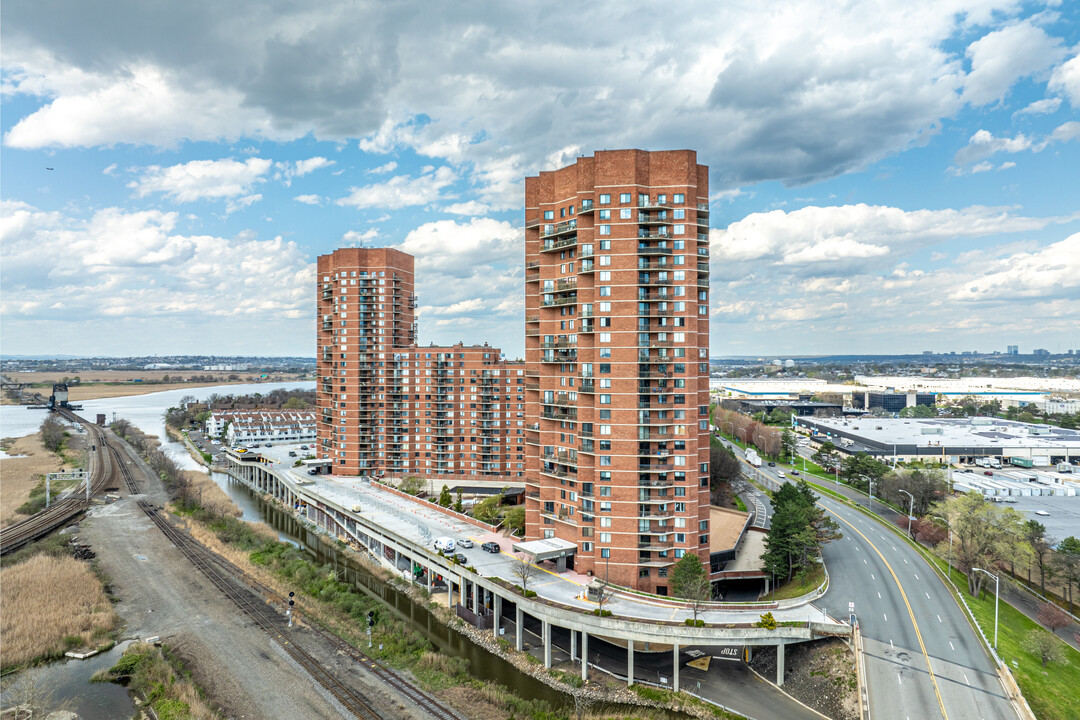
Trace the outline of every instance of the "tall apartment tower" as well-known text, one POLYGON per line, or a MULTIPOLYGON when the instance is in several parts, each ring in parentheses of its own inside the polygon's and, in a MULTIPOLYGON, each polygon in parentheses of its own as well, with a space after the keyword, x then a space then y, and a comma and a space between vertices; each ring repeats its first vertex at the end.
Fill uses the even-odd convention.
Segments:
POLYGON ((639 590, 667 594, 669 567, 687 552, 709 560, 708 306, 708 169, 697 163, 695 151, 599 151, 567 167, 525 178, 526 378, 526 507, 527 539, 558 538, 575 543, 574 568, 639 590))
POLYGON ((393 357, 394 348, 411 347, 416 341, 414 279, 414 258, 409 254, 389 248, 345 248, 317 258, 318 297, 317 364, 318 444, 321 458, 331 459, 335 474, 355 475, 372 473, 382 469, 385 450, 380 451, 380 443, 385 443, 386 407, 378 389, 383 383, 386 357, 393 357))

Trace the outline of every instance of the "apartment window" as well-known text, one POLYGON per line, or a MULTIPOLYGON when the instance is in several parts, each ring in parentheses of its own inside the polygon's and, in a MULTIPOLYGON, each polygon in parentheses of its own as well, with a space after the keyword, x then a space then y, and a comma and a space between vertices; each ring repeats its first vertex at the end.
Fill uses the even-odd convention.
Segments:
POLYGON ((599 211, 599 219, 604 220, 611 220, 611 213, 610 209, 603 209, 599 211))
POLYGON ((565 218, 566 216, 566 208, 560 208, 560 218, 565 218))
POLYGON ((610 204, 611 200, 611 194, 599 194, 599 204, 603 205, 610 204))
POLYGON ((600 512, 611 512, 611 501, 600 501, 600 512))
POLYGON ((677 224, 673 226, 673 235, 681 235, 685 234, 685 224, 677 224))
POLYGON ((685 534, 683 533, 676 533, 675 536, 675 541, 680 544, 685 543, 685 534))
POLYGON ((548 211, 544 211, 543 218, 545 220, 553 220, 554 218, 554 211, 552 210, 546 210, 548 211))
POLYGON ((599 343, 611 343, 611 333, 599 333, 599 343))
POLYGON ((601 532, 599 535, 599 542, 604 543, 611 543, 611 534, 606 532, 601 532))
POLYGON ((593 542, 582 542, 581 547, 582 552, 591 552, 593 549, 593 542))
POLYGON ((620 219, 628 220, 632 218, 632 208, 621 208, 620 211, 620 219))
POLYGON ((611 527, 612 523, 612 517, 600 517, 600 527, 611 527))
POLYGON ((611 394, 600 394, 600 404, 611 404, 611 394))
POLYGON ((673 210, 673 219, 680 220, 685 219, 685 209, 679 208, 673 210))
POLYGON ((620 193, 620 204, 629 204, 631 201, 631 193, 620 193))
POLYGON ((575 206, 570 204, 569 209, 569 213, 572 217, 575 213, 575 206))
POLYGON ((611 226, 608 224, 601 224, 599 227, 599 235, 603 236, 604 235, 611 235, 611 226))
MULTIPOLYGON (((599 495, 602 497, 611 497, 611 486, 601 486, 599 489, 599 495)), ((602 480, 605 473, 608 477, 606 479, 610 480, 610 471, 604 471, 600 474, 602 475, 602 480)))
POLYGON ((598 258, 598 264, 601 266, 611 266, 611 255, 599 255, 598 258))
POLYGON ((543 531, 544 535, 544 539, 549 539, 554 538, 555 532, 553 529, 546 529, 543 531))
POLYGON ((600 456, 600 466, 611 466, 612 462, 611 456, 600 456))
POLYGON ((598 280, 602 282, 611 282, 611 271, 599 271, 599 276, 598 280))
POLYGON ((677 193, 673 195, 673 204, 683 204, 685 201, 685 195, 682 193, 677 193))
POLYGON ((611 363, 599 363, 599 373, 611 373, 611 363))
POLYGON ((639 569, 639 578, 646 578, 650 576, 650 570, 647 568, 641 568, 643 569, 639 569))
POLYGON ((611 251, 611 240, 601 240, 598 248, 602 251, 611 251))
POLYGON ((610 549, 608 548, 602 548, 601 551, 601 558, 609 558, 610 556, 610 549))

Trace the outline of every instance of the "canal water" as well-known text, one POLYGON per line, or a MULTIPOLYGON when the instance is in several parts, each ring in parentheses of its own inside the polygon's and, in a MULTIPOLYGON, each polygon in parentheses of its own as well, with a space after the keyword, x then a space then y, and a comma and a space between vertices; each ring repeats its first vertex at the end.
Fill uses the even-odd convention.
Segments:
POLYGON ((89 678, 97 671, 111 668, 119 660, 126 642, 86 660, 72 660, 60 661, 5 677, 1 705, 6 708, 20 697, 27 697, 18 689, 31 681, 37 689, 44 691, 49 699, 49 707, 75 712, 82 720, 130 720, 137 710, 126 687, 110 682, 89 683, 89 678))
MULTIPOLYGON (((553 689, 442 624, 427 608, 417 605, 405 594, 388 585, 346 555, 333 543, 277 506, 224 473, 211 473, 212 478, 240 508, 245 521, 266 524, 277 532, 279 539, 303 548, 315 562, 332 566, 341 580, 349 583, 361 592, 381 602, 390 613, 407 622, 430 642, 438 653, 468 659, 470 677, 502 684, 517 696, 528 699, 542 699, 559 708, 573 708, 573 698, 553 689)), ((126 418, 142 431, 159 437, 163 448, 182 469, 203 470, 182 445, 167 439, 163 418, 165 410, 189 394, 203 401, 212 394, 266 393, 277 388, 312 389, 312 382, 217 386, 169 391, 138 396, 83 401, 82 417, 92 418, 98 413, 105 413, 110 423, 115 418, 126 418)), ((57 663, 44 668, 46 672, 57 674, 56 697, 81 702, 83 697, 100 697, 103 708, 111 701, 117 708, 102 710, 90 705, 80 718, 125 719, 132 716, 132 705, 125 689, 111 684, 88 684, 89 678, 100 667, 111 667, 120 652, 116 649, 84 663, 57 663)), ((0 421, 3 436, 16 437, 35 432, 45 414, 16 406, 0 406, 0 421)), ((635 709, 631 706, 593 707, 590 711, 632 717, 635 709)), ((690 716, 670 712, 669 720, 681 720, 690 716)))

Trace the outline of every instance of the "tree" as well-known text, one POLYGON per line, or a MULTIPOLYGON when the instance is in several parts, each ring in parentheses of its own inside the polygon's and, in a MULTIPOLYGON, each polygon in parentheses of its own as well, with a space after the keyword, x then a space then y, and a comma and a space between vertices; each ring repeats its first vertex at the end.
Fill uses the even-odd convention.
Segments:
POLYGON ((524 506, 516 506, 509 509, 504 517, 503 522, 504 527, 513 534, 518 535, 522 535, 525 527, 525 518, 526 514, 524 506))
POLYGON ((762 556, 765 570, 778 577, 789 580, 818 556, 824 544, 842 537, 838 524, 826 515, 823 509, 815 504, 817 498, 808 484, 801 480, 796 484, 785 484, 773 494, 772 502, 774 510, 770 528, 765 539, 766 549, 762 556))
POLYGON ((680 598, 688 598, 689 593, 698 579, 706 576, 702 561, 697 554, 688 552, 670 569, 669 582, 673 595, 680 598))
MULTIPOLYGON (((1053 577, 1053 567, 1051 563, 1054 540, 1045 536, 1045 526, 1036 520, 1030 519, 1024 523, 1023 530, 1024 539, 1031 551, 1032 560, 1039 570, 1041 591, 1044 597, 1046 593, 1045 580, 1047 576, 1053 577)), ((1031 563, 1028 563, 1028 581, 1031 581, 1031 563)))
POLYGON ((1056 634, 1056 630, 1063 627, 1067 627, 1072 624, 1072 619, 1063 609, 1052 603, 1045 603, 1041 605, 1037 614, 1037 620, 1054 634, 1056 634))
POLYGON ((511 564, 511 569, 512 573, 520 582, 524 594, 528 594, 528 582, 539 573, 539 568, 532 563, 533 557, 525 553, 517 553, 513 557, 511 564))
POLYGON ((1080 583, 1080 541, 1074 536, 1070 536, 1061 542, 1057 548, 1056 565, 1058 571, 1065 581, 1065 589, 1070 606, 1070 610, 1074 610, 1073 586, 1080 583))
POLYGON ((871 457, 866 452, 860 452, 843 459, 840 470, 840 475, 857 487, 865 491, 868 490, 868 479, 872 479, 877 485, 890 469, 886 463, 871 457))
POLYGON ((840 463, 839 455, 836 450, 836 446, 830 441, 825 441, 811 457, 812 460, 826 470, 831 472, 834 468, 838 467, 840 463))
POLYGON ((931 513, 945 517, 953 531, 957 567, 967 575, 970 595, 979 596, 986 574, 971 571, 975 567, 991 569, 1008 560, 1026 555, 1028 549, 1022 539, 1023 518, 1013 508, 1003 508, 996 504, 989 502, 979 493, 973 492, 935 504, 931 509, 931 513))
POLYGON ((443 507, 450 507, 452 501, 451 494, 447 485, 445 483, 442 488, 437 503, 443 507))
POLYGON ((1021 640, 1021 647, 1039 659, 1044 667, 1051 663, 1064 663, 1066 658, 1062 641, 1055 636, 1040 629, 1033 629, 1021 640))
POLYGON ((50 415, 45 418, 41 424, 40 429, 43 445, 51 452, 59 453, 64 447, 66 436, 66 426, 54 416, 50 415))
POLYGON ((796 453, 797 443, 794 433, 789 428, 785 428, 781 434, 781 440, 782 454, 788 458, 794 459, 796 453))
POLYGON ((929 418, 937 416, 936 406, 917 405, 916 406, 903 408, 899 413, 900 418, 929 418))
POLYGON ((460 513, 464 511, 463 507, 462 496, 462 492, 460 487, 456 495, 456 500, 454 504, 454 510, 460 513))
POLYGON ((603 582, 595 582, 591 587, 591 593, 597 603, 597 615, 603 616, 604 608, 605 604, 612 600, 614 594, 614 590, 605 579, 603 582))
POLYGON ((410 495, 417 495, 423 490, 424 482, 419 476, 408 476, 399 481, 398 489, 410 495))
POLYGON ((683 598, 692 612, 693 622, 696 627, 699 614, 706 608, 707 604, 711 599, 712 587, 707 577, 704 574, 689 581, 683 588, 683 598))

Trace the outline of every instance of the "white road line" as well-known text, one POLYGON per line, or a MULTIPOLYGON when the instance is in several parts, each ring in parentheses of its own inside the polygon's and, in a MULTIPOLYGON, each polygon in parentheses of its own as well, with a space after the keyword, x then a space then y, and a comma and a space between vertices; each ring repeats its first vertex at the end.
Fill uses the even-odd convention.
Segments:
POLYGON ((872 580, 876 580, 876 576, 873 574, 871 574, 872 580))
POLYGON ((927 599, 931 599, 928 593, 923 593, 926 595, 927 599))
POLYGON ((895 649, 894 648, 893 640, 891 638, 889 639, 890 647, 891 649, 895 649))
POLYGON ((940 615, 938 615, 936 616, 940 624, 942 621, 940 615))
POLYGON ((950 648, 955 651, 955 648, 952 642, 953 641, 949 641, 950 648))
POLYGON ((887 614, 883 613, 883 616, 886 622, 887 622, 887 614))
POLYGON ((864 564, 868 564, 866 559, 862 560, 864 561, 864 564))
POLYGON ((902 684, 902 679, 901 675, 897 675, 898 682, 901 686, 902 684))
POLYGON ((880 592, 876 593, 878 594, 879 599, 881 599, 881 594, 880 592))
POLYGON ((917 574, 914 574, 914 578, 917 580, 919 580, 919 578, 917 574))
POLYGON ((903 559, 905 564, 908 564, 908 560, 905 558, 903 559))
POLYGON ((963 676, 965 681, 965 684, 969 684, 970 686, 970 680, 969 682, 967 675, 966 677, 966 673, 962 673, 963 676))

